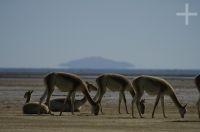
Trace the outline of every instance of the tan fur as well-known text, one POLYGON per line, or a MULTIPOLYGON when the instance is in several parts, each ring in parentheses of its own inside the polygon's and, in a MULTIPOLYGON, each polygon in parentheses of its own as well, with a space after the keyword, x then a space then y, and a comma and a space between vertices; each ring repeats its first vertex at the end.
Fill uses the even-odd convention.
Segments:
MULTIPOLYGON (((50 110, 54 112, 59 112, 61 110, 65 100, 65 98, 55 98, 57 99, 52 99, 50 102, 50 110)), ((83 97, 83 99, 77 100, 75 100, 74 105, 74 112, 80 112, 80 110, 82 106, 82 105, 86 103, 87 99, 86 97, 83 97)), ((72 109, 71 100, 67 100, 65 104, 64 109, 63 111, 66 112, 73 112, 71 111, 72 109)))
POLYGON ((195 83, 199 93, 199 97, 196 105, 197 106, 198 116, 200 120, 200 75, 199 75, 195 77, 195 83))
MULTIPOLYGON (((23 114, 38 114, 38 113, 40 110, 40 106, 39 102, 30 102, 32 92, 34 91, 30 90, 26 92, 25 91, 24 98, 26 98, 26 103, 24 104, 22 110, 23 108, 23 114)), ((44 104, 42 104, 41 107, 41 113, 43 114, 47 114, 49 111, 48 107, 44 104)))
POLYGON ((157 95, 156 101, 154 105, 154 108, 152 114, 152 119, 154 116, 155 109, 158 103, 160 98, 161 98, 162 109, 163 111, 163 116, 166 117, 165 115, 164 108, 164 96, 166 95, 170 97, 177 107, 182 118, 184 118, 184 114, 186 113, 186 108, 185 110, 186 105, 184 106, 181 105, 176 96, 173 88, 167 81, 161 78, 153 76, 141 76, 135 79, 134 79, 132 83, 135 90, 137 94, 137 96, 133 102, 134 103, 136 103, 136 107, 138 103, 144 92, 144 90, 147 94, 152 95, 157 95))
MULTIPOLYGON (((99 104, 98 102, 94 102, 91 97, 89 93, 86 85, 85 82, 80 79, 80 77, 74 74, 66 73, 61 73, 57 72, 59 73, 51 73, 47 75, 44 77, 44 81, 46 85, 46 89, 45 89, 44 93, 40 99, 40 105, 46 96, 47 96, 46 103, 49 108, 49 101, 52 94, 55 88, 55 85, 60 91, 65 92, 69 92, 69 95, 72 94, 72 97, 69 97, 69 96, 65 99, 65 103, 68 98, 71 98, 72 110, 71 110, 73 115, 74 113, 74 109, 75 95, 75 91, 80 90, 86 97, 89 102, 92 106, 92 112, 96 115, 98 115, 99 109, 99 104)), ((64 110, 64 102, 62 110, 60 111, 60 115, 61 115, 63 110, 64 110)), ((51 114, 51 110, 49 113, 51 114)))
MULTIPOLYGON (((58 98, 50 100, 50 110, 54 112, 57 112, 61 110, 65 100, 65 98, 58 98)), ((83 104, 84 105, 87 101, 87 99, 85 95, 83 98, 79 100, 75 100, 74 103, 74 112, 80 112, 80 110, 83 104)), ((64 110, 62 111, 67 112, 73 112, 71 111, 72 109, 71 99, 69 97, 71 97, 71 94, 68 94, 68 99, 67 98, 64 108, 64 110)), ((88 88, 89 91, 94 91, 95 89, 95 91, 98 89, 94 88, 88 88)))
MULTIPOLYGON (((126 90, 129 91, 133 98, 135 95, 135 93, 131 83, 127 77, 119 74, 109 73, 111 74, 104 74, 96 78, 96 82, 98 86, 98 96, 95 97, 95 100, 99 101, 101 105, 101 101, 103 97, 103 96, 106 92, 107 88, 111 90, 112 91, 119 91, 119 99, 118 112, 121 113, 120 111, 120 107, 122 98, 123 98, 127 114, 128 112, 126 101, 125 95, 124 91, 126 90)), ((145 108, 143 103, 145 102, 143 101, 141 101, 141 105, 143 105, 143 107, 139 107, 143 114, 145 108)), ((87 82, 88 87, 91 87, 92 85, 88 83, 87 82)), ((102 111, 102 106, 101 108, 101 113, 102 111)))

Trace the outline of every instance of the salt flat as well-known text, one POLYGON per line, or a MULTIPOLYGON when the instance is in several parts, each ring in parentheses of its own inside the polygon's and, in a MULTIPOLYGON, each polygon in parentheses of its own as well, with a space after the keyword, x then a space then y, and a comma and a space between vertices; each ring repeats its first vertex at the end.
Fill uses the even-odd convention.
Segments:
MULTIPOLYGON (((130 114, 125 114, 124 105, 122 104, 121 109, 124 114, 118 114, 117 108, 118 102, 118 93, 109 91, 106 93, 102 101, 103 110, 105 114, 101 114, 97 116, 92 115, 90 112, 90 106, 88 102, 82 108, 80 113, 75 113, 75 115, 71 115, 71 113, 66 113, 62 116, 56 116, 59 114, 55 112, 55 116, 45 115, 40 116, 36 115, 22 115, 22 107, 25 101, 23 95, 26 90, 33 89, 34 91, 32 101, 38 101, 44 90, 43 82, 42 79, 31 79, 33 78, 18 79, 14 78, 10 79, 2 79, 1 77, 0 82, 0 131, 5 132, 30 132, 34 131, 41 132, 53 132, 57 131, 61 132, 68 131, 78 131, 85 132, 96 131, 94 132, 103 131, 115 132, 122 131, 149 131, 147 132, 166 131, 197 132, 200 128, 200 121, 197 116, 196 103, 198 97, 198 93, 193 81, 194 80, 182 79, 167 79, 174 87, 178 98, 182 104, 188 104, 187 109, 188 110, 185 118, 181 119, 177 110, 170 98, 166 98, 165 101, 166 114, 168 118, 164 119, 162 113, 160 103, 156 110, 154 119, 151 118, 151 114, 153 107, 155 97, 149 96, 146 93, 144 97, 146 100, 146 112, 144 115, 145 118, 141 119, 135 109, 135 113, 137 117, 133 119, 130 114)), ((129 111, 130 113, 130 107, 131 97, 128 92, 126 94, 128 103, 129 111)), ((59 97, 66 94, 59 92, 57 89, 53 95, 59 95, 59 97)), ((81 98, 83 94, 77 93, 77 98, 81 98)), ((92 92, 91 95, 94 96, 95 92, 92 92)), ((94 80, 90 80, 88 81, 94 82, 94 80)), ((56 96, 51 97, 56 99, 56 96)))

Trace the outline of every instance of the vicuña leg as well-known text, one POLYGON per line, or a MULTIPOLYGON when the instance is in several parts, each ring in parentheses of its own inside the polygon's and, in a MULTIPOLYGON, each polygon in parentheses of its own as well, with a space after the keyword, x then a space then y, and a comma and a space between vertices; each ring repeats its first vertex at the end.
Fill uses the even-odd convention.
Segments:
POLYGON ((126 110, 127 115, 129 113, 128 110, 126 100, 124 91, 123 90, 122 95, 124 102, 126 110))
POLYGON ((199 98, 197 102, 197 108, 199 119, 200 117, 200 95, 199 98))
POLYGON ((154 116, 155 110, 159 101, 160 97, 160 92, 159 92, 156 98, 156 99, 153 110, 152 114, 152 118, 154 118, 154 116))
POLYGON ((122 94, 123 93, 119 92, 119 98, 118 111, 120 115, 121 113, 120 109, 122 98, 122 94))
POLYGON ((132 118, 136 118, 134 116, 134 105, 136 101, 136 106, 139 114, 142 119, 143 117, 141 113, 140 106, 140 102, 141 96, 140 96, 136 94, 135 95, 133 98, 132 103, 132 118))
POLYGON ((167 118, 165 114, 164 99, 164 96, 161 96, 161 103, 163 115, 164 118, 167 118))
POLYGON ((126 113, 129 114, 126 101, 125 95, 124 91, 120 91, 119 94, 119 98, 118 111, 120 115, 121 113, 121 106, 120 108, 122 99, 122 97, 125 105, 126 113))
POLYGON ((61 117, 63 110, 64 112, 65 106, 68 100, 70 100, 71 104, 72 107, 71 108, 72 116, 74 113, 74 109, 75 95, 75 91, 70 91, 68 94, 68 95, 64 101, 63 105, 60 111, 60 115, 61 117))

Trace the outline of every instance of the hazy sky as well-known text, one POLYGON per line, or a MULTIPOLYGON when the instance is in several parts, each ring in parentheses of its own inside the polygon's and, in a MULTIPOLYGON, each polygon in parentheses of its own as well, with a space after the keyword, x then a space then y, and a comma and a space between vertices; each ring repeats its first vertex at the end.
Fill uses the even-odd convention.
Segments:
POLYGON ((200 68, 200 0, 0 0, 0 67, 43 67, 52 68, 56 67, 60 64, 72 60, 92 56, 100 56, 118 61, 123 61, 132 63, 138 68, 163 68, 172 69, 176 68, 187 69, 200 68), (199 15, 189 17, 189 26, 185 25, 185 17, 181 16, 176 16, 176 13, 185 12, 185 3, 189 3, 189 12, 195 12, 199 15))

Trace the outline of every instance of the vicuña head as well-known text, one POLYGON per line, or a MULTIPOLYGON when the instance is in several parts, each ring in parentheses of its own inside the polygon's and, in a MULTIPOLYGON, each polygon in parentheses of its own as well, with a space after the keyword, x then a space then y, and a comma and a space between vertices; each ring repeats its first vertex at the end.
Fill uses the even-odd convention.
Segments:
POLYGON ((26 99, 26 103, 29 103, 31 98, 31 94, 33 93, 33 90, 27 90, 29 91, 25 92, 24 97, 26 99))
POLYGON ((181 118, 185 118, 184 117, 187 111, 186 106, 188 105, 186 104, 180 108, 179 107, 179 111, 181 118))

